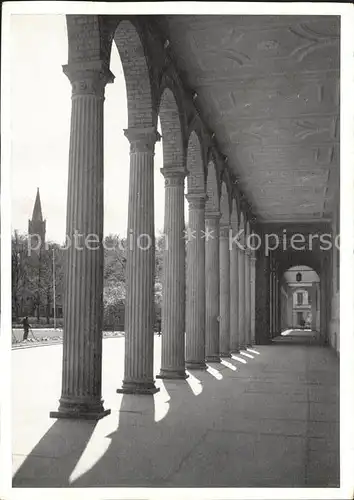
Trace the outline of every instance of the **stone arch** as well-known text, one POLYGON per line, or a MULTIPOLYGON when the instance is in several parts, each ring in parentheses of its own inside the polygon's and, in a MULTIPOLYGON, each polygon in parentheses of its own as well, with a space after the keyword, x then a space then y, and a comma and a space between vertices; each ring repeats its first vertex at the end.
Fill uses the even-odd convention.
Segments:
POLYGON ((285 251, 279 251, 275 253, 275 257, 279 265, 279 275, 281 276, 290 268, 296 266, 307 266, 313 269, 318 275, 321 280, 322 269, 320 256, 316 255, 316 253, 310 250, 298 251, 289 249, 285 251))
POLYGON ((238 220, 240 221, 241 211, 241 205, 240 196, 235 183, 233 183, 232 186, 232 196, 235 200, 237 209, 238 216, 238 220))
POLYGON ((187 151, 187 184, 188 194, 193 193, 205 193, 205 173, 202 152, 201 142, 197 133, 194 129, 189 136, 187 151))
POLYGON ((180 111, 178 107, 174 92, 169 86, 165 86, 161 92, 158 107, 158 115, 160 118, 163 143, 163 164, 164 168, 185 168, 185 158, 183 144, 183 129, 180 111))
POLYGON ((152 91, 148 63, 141 37, 137 29, 131 21, 127 20, 121 20, 115 30, 113 38, 120 56, 125 78, 126 86, 128 110, 128 128, 132 127, 137 128, 144 128, 152 127, 154 123, 154 118, 152 102, 152 91))
POLYGON ((225 180, 222 181, 221 190, 220 207, 221 215, 220 224, 226 226, 230 224, 230 209, 229 192, 225 180))
MULTIPOLYGON (((205 146, 205 136, 202 122, 199 116, 195 115, 191 121, 189 121, 187 128, 186 140, 186 144, 189 143, 190 137, 193 132, 198 136, 200 147, 200 151, 202 162, 205 178, 206 180, 206 167, 208 162, 207 153, 207 149, 205 146)), ((188 155, 188 149, 187 152, 188 155)))
MULTIPOLYGON (((292 266, 285 270, 284 273, 284 277, 286 277, 286 274, 289 272, 295 273, 300 272, 301 274, 306 273, 310 273, 310 275, 305 275, 307 276, 306 281, 310 280, 311 281, 320 281, 320 278, 316 270, 309 266, 305 265, 300 265, 302 266, 292 266)), ((298 286, 301 286, 300 282, 298 286)))
POLYGON ((207 190, 206 188, 207 195, 207 199, 206 203, 205 210, 209 212, 219 212, 220 208, 220 203, 218 186, 217 179, 216 166, 214 161, 211 158, 208 163, 207 170, 207 190))
POLYGON ((245 217, 243 212, 241 209, 239 217, 239 231, 240 233, 239 240, 242 244, 245 240, 245 217))
POLYGON ((237 202, 235 198, 236 197, 232 197, 231 204, 231 226, 234 231, 237 231, 239 227, 239 220, 237 202))
MULTIPOLYGON (((80 63, 84 61, 96 61, 101 60, 109 67, 110 48, 112 40, 112 30, 110 30, 103 16, 91 15, 66 15, 66 19, 68 39, 68 60, 69 64, 74 63, 80 63)), ((118 22, 115 19, 115 24, 118 22)))

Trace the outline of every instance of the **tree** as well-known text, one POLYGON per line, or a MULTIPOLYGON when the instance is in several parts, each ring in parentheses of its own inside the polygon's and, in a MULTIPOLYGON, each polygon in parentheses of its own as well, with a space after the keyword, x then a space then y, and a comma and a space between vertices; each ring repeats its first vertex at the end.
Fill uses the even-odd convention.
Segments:
POLYGON ((62 301, 63 297, 64 281, 64 256, 65 250, 58 245, 52 242, 46 244, 46 248, 42 251, 40 261, 40 280, 38 284, 38 289, 37 296, 39 299, 37 309, 39 311, 41 305, 45 307, 47 324, 50 322, 51 310, 54 300, 54 272, 55 274, 55 295, 58 302, 62 301))
POLYGON ((53 248, 55 253, 55 266, 56 296, 59 302, 62 298, 64 285, 64 250, 58 245, 54 243, 48 243, 42 248, 40 253, 33 251, 29 251, 28 240, 28 235, 19 235, 16 231, 12 238, 12 291, 13 313, 14 318, 18 320, 20 310, 23 310, 24 303, 30 303, 33 316, 37 311, 37 318, 39 321, 41 306, 45 306, 47 320, 48 324, 51 313, 51 307, 53 300, 53 248))
POLYGON ((125 281, 126 265, 126 244, 125 240, 116 235, 111 234, 104 239, 104 284, 103 297, 104 319, 104 325, 114 328, 115 324, 120 322, 120 313, 124 306, 124 302, 126 293, 125 281))
POLYGON ((26 278, 29 265, 27 251, 27 240, 26 236, 18 234, 17 230, 12 237, 12 303, 13 316, 18 321, 20 304, 24 294, 28 285, 26 278))
MULTIPOLYGON (((54 242, 47 242, 40 252, 28 252, 28 235, 19 235, 16 231, 12 238, 12 292, 14 317, 18 320, 19 312, 25 302, 31 304, 32 311, 30 315, 37 313, 37 319, 39 319, 42 309, 45 308, 45 314, 48 324, 50 319, 54 293, 53 284, 53 254, 54 252, 56 297, 58 303, 63 302, 65 249, 54 242)), ((124 306, 126 291, 126 240, 116 235, 111 234, 104 239, 104 285, 103 296, 104 318, 105 323, 115 324, 124 306)), ((164 235, 159 234, 155 242, 155 264, 154 291, 155 311, 159 316, 162 302, 163 258, 165 244, 164 235)))

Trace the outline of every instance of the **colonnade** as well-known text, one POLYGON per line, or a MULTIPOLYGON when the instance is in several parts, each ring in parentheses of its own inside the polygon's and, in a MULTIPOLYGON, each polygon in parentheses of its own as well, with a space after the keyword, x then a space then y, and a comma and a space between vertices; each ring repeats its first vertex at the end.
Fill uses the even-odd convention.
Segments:
MULTIPOLYGON (((207 196, 204 188, 189 186, 187 196, 189 214, 188 231, 192 237, 185 239, 184 208, 184 181, 188 173, 182 164, 162 168, 165 179, 165 232, 168 242, 164 255, 161 368, 158 378, 183 379, 187 377, 186 370, 207 369, 207 363, 216 362, 254 343, 255 274, 254 259, 249 250, 231 242, 230 232, 238 229, 235 200, 231 213, 206 209, 207 196)), ((64 70, 72 84, 72 111, 70 141, 67 217, 67 235, 71 237, 78 232, 84 239, 93 234, 99 236, 94 250, 87 245, 79 248, 74 244, 68 249, 65 289, 62 390, 59 409, 50 413, 52 417, 98 419, 108 414, 111 410, 105 410, 101 396, 103 297, 103 107, 105 85, 114 79, 111 72, 98 62, 66 66, 64 70)), ((155 387, 153 361, 154 337, 153 329, 154 319, 154 146, 160 137, 154 127, 128 127, 125 134, 130 143, 130 167, 125 329, 125 357, 124 380, 117 393, 152 394, 159 390, 155 387)))

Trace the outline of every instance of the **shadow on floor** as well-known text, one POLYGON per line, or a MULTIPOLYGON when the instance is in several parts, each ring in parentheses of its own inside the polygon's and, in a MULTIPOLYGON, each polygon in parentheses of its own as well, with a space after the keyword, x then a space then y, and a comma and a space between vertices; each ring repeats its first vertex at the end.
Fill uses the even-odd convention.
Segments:
POLYGON ((75 467, 81 455, 92 435, 96 426, 96 422, 58 419, 50 428, 31 452, 24 462, 17 471, 13 479, 13 487, 21 487, 36 486, 28 483, 34 482, 40 478, 40 487, 61 487, 66 485, 72 471, 75 467))
MULTIPOLYGON (((57 420, 31 452, 15 475, 13 481, 13 487, 218 487, 304 487, 306 483, 300 472, 294 477, 293 459, 298 471, 304 467, 301 448, 307 437, 269 434, 260 435, 259 426, 262 417, 258 411, 247 421, 241 417, 244 404, 259 403, 259 393, 247 394, 247 401, 242 399, 249 384, 263 380, 265 363, 271 363, 270 346, 263 353, 257 346, 249 358, 244 352, 222 363, 212 363, 212 370, 192 372, 186 381, 163 381, 161 392, 154 395, 123 395, 119 412, 110 416, 113 430, 105 431, 105 418, 97 424, 93 422, 62 420, 57 420), (241 432, 227 429, 238 419, 241 432), (267 458, 262 462, 255 459, 259 451, 267 458), (258 381, 252 383, 252 375, 258 372, 258 381), (277 457, 273 447, 279 451, 277 457), (293 442, 297 451, 292 450, 293 442)), ((292 345, 304 340, 301 335, 295 333, 287 339, 275 339, 274 346, 292 345)), ((328 486, 326 478, 321 478, 319 483, 312 486, 328 486)), ((288 401, 278 398, 274 404, 286 405, 288 401)), ((333 464, 326 474, 335 474, 333 464)), ((289 423, 289 419, 284 419, 285 428, 289 423)), ((316 463, 323 463, 316 455, 316 463)), ((277 399, 277 388, 275 384, 274 392, 277 399)), ((304 426, 309 425, 305 419, 304 426)))

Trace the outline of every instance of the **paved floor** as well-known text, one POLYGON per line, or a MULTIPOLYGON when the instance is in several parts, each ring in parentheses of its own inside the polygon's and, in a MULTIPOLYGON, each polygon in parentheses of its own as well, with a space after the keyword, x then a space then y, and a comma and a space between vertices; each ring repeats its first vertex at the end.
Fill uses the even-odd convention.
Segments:
MULTIPOLYGON (((339 364, 335 352, 318 345, 308 332, 295 332, 275 340, 272 345, 254 347, 218 364, 211 364, 207 372, 195 372, 185 381, 156 381, 161 391, 153 396, 123 396, 116 393, 123 376, 124 338, 105 339, 103 343, 103 396, 106 408, 112 409, 111 415, 96 423, 49 419, 49 411, 57 409, 61 380, 61 345, 13 351, 13 485, 19 487, 101 486, 226 487, 339 487, 339 364)), ((155 336, 155 373, 159 371, 161 339, 155 336)))

